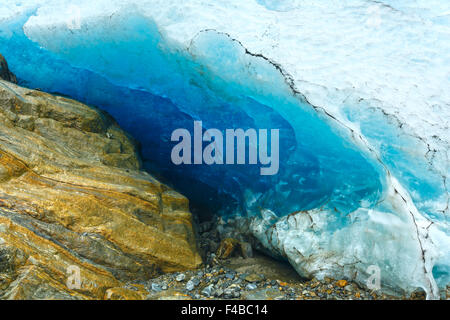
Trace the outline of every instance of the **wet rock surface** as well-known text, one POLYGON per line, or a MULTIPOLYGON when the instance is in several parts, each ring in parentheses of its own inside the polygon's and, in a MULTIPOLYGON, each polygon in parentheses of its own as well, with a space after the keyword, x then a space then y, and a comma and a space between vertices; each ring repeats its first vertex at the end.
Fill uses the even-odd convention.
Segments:
MULTIPOLYGON (((23 88, 0 79, 0 299, 116 299, 124 297, 128 299, 140 299, 146 297, 121 286, 131 281, 146 281, 163 273, 197 268, 202 262, 197 246, 187 199, 156 180, 142 170, 134 141, 121 130, 110 116, 99 110, 65 98, 23 88)), ((2 78, 5 70, 2 63, 2 78)))

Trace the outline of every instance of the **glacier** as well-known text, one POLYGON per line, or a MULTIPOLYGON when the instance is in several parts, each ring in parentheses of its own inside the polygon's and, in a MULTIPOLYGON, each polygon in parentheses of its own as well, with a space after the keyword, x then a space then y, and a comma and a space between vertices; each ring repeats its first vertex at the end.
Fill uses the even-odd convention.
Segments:
POLYGON ((4 0, 0 5, 0 49, 22 85, 68 96, 106 110, 140 142, 145 168, 188 196, 199 215, 221 214, 225 216, 239 215, 251 219, 251 232, 273 255, 288 260, 301 276, 344 278, 366 285, 373 265, 380 269, 382 290, 405 295, 421 287, 430 299, 439 298, 439 290, 450 284, 450 246, 448 173, 450 130, 450 4, 446 1, 405 0, 379 1, 356 0, 346 1, 249 0, 183 1, 162 0, 122 1, 4 0), (277 176, 259 176, 259 168, 251 165, 195 166, 175 166, 170 162, 171 132, 178 128, 191 129, 194 120, 201 120, 205 128, 243 128, 280 129, 280 170, 277 176))

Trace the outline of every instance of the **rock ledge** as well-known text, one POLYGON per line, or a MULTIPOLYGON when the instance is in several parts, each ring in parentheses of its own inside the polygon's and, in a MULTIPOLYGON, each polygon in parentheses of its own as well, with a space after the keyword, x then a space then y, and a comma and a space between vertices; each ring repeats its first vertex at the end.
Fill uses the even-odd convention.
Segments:
MULTIPOLYGON (((156 180, 141 169, 135 145, 130 137, 120 129, 113 119, 105 113, 72 100, 20 87, 10 82, 0 80, 0 299, 102 299, 128 281, 147 280, 162 273, 197 268, 202 262, 198 253, 187 199, 156 180)), ((15 77, 9 72, 1 56, 1 77, 9 81, 15 81, 15 77)))

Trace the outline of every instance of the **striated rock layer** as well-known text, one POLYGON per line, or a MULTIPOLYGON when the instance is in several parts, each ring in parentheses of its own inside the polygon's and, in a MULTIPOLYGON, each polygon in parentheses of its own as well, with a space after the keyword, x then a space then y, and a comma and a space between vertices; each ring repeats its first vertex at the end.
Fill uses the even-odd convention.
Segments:
MULTIPOLYGON (((126 282, 148 279, 160 273, 195 268, 202 263, 197 250, 187 199, 140 170, 140 163, 134 143, 117 125, 111 117, 101 111, 65 98, 23 88, 0 79, 0 299, 67 299, 114 298, 126 282), (79 269, 80 281, 78 289, 76 278, 79 269)), ((120 294, 119 298, 137 298, 128 290, 131 296, 120 294)))

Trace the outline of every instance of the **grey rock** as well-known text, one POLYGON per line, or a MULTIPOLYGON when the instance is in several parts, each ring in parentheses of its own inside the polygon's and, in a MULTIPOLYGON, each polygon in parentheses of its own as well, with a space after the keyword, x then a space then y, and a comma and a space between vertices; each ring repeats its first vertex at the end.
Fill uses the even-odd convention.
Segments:
POLYGON ((217 297, 221 297, 223 295, 224 291, 220 288, 215 291, 215 296, 217 297))
POLYGON ((231 273, 227 273, 226 275, 225 273, 225 277, 228 279, 234 279, 235 275, 236 274, 231 273))
POLYGON ((247 259, 248 258, 252 258, 253 256, 253 250, 251 244, 247 242, 241 242, 240 244, 241 252, 242 256, 247 259))
POLYGON ((210 240, 209 242, 209 246, 211 251, 217 251, 219 247, 219 243, 215 242, 217 241, 210 240))
POLYGON ((176 281, 180 282, 184 280, 186 278, 185 274, 181 273, 177 275, 175 279, 176 279, 176 281))
POLYGON ((250 283, 246 285, 246 289, 249 290, 253 290, 257 289, 257 285, 253 283, 250 283))
POLYGON ((227 296, 232 296, 234 294, 234 290, 229 288, 228 288, 224 290, 224 294, 227 296))
POLYGON ((192 291, 195 287, 195 285, 193 281, 191 280, 189 280, 186 284, 186 290, 188 291, 192 291))
POLYGON ((217 228, 217 232, 220 234, 223 234, 225 231, 224 227, 221 225, 220 224, 217 228))
POLYGON ((204 296, 209 297, 213 294, 214 285, 212 284, 204 288, 201 292, 204 296))
POLYGON ((151 286, 152 291, 158 292, 162 291, 162 289, 160 285, 156 283, 152 283, 151 286))

